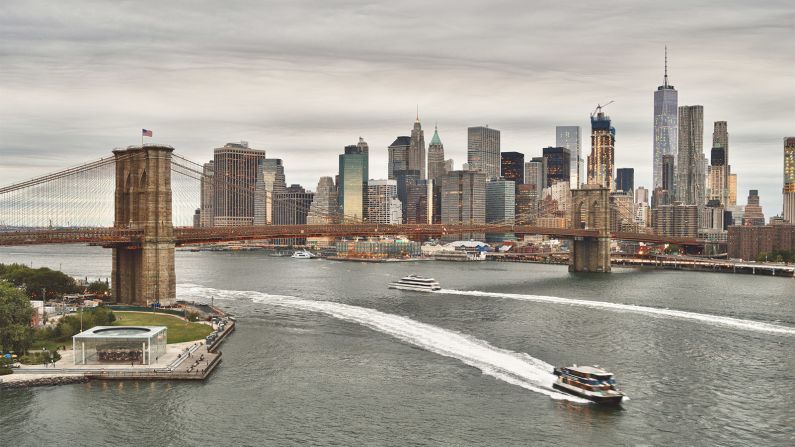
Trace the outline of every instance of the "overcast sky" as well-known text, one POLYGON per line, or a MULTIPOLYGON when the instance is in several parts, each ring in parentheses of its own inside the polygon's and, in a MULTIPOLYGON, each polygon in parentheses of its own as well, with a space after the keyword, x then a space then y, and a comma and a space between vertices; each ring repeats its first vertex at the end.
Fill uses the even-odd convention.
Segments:
MULTIPOLYGON (((2 0, 0 6, 0 184, 7 184, 109 155, 112 148, 140 143, 140 128, 154 130, 152 142, 168 144, 195 161, 210 160, 213 148, 240 139, 285 161, 287 181, 315 189, 319 175, 336 175, 338 154, 361 135, 370 145, 372 178, 386 178, 386 148, 397 135, 409 135, 417 104, 428 142, 437 121, 447 157, 455 160, 457 169, 466 158, 466 127, 487 124, 502 131, 502 149, 538 157, 543 146, 554 145, 554 125, 579 125, 589 133, 589 114, 599 102, 616 101, 605 109, 617 130, 616 167, 635 167, 637 186, 651 184, 653 91, 662 83, 664 45, 669 45, 669 81, 679 90, 679 104, 705 106, 705 153, 709 156, 713 120, 728 120, 732 171, 739 175, 738 201, 744 205, 749 188, 759 188, 766 216, 781 212, 783 137, 795 135, 795 4, 792 0, 740 1, 490 1, 282 1, 77 1, 2 0)), ((591 149, 585 138, 584 157, 591 149)))

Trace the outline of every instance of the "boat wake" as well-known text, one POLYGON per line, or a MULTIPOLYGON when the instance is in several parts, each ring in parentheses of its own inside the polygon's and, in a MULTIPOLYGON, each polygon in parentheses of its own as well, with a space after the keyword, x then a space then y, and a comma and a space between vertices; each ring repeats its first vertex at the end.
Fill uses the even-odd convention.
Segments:
POLYGON ((710 324, 757 332, 781 335, 795 335, 795 328, 758 321, 741 319, 730 317, 661 308, 657 308, 637 305, 547 296, 500 293, 477 291, 466 291, 450 289, 443 289, 432 293, 448 294, 518 300, 579 306, 623 312, 628 312, 651 315, 663 318, 674 318, 699 321, 710 324))
POLYGON ((222 299, 250 299, 257 303, 326 314, 337 319, 352 322, 391 336, 399 340, 437 354, 457 359, 466 364, 479 369, 485 374, 514 385, 557 399, 581 403, 589 403, 589 401, 553 390, 552 385, 556 378, 552 373, 553 366, 526 354, 499 348, 477 338, 400 316, 362 307, 327 301, 310 300, 281 295, 273 295, 251 291, 233 291, 214 289, 191 285, 179 285, 178 295, 188 300, 198 297, 208 298, 212 296, 222 299))

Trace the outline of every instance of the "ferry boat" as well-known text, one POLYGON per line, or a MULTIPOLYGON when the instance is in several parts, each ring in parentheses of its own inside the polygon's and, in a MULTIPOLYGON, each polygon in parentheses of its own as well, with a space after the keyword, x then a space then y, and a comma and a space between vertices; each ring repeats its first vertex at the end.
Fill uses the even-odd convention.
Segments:
POLYGON ((316 258, 316 256, 310 252, 306 250, 300 250, 302 251, 297 251, 293 253, 292 258, 301 259, 311 259, 316 258))
POLYGON ((597 365, 591 366, 580 366, 574 365, 570 367, 564 367, 554 368, 553 372, 558 378, 552 387, 563 392, 587 399, 599 404, 614 405, 620 404, 625 395, 624 393, 617 389, 615 380, 612 374, 597 365))
POLYGON ((433 291, 440 290, 441 286, 435 279, 412 274, 408 276, 404 277, 397 281, 390 283, 388 287, 391 289, 410 290, 415 291, 433 291))

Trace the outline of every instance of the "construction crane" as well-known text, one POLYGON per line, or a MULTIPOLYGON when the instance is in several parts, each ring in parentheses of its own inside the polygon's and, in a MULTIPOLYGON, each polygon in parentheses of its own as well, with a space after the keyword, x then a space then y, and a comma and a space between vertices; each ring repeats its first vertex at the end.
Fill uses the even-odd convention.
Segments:
POLYGON ((610 101, 603 105, 599 104, 598 103, 595 109, 591 114, 591 117, 593 117, 598 114, 601 113, 603 108, 613 103, 615 101, 611 100, 610 101))

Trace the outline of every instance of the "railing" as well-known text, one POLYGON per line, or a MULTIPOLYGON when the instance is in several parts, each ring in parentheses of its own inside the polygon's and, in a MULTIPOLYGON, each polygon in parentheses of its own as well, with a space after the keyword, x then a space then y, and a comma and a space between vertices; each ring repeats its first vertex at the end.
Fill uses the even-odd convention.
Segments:
MULTIPOLYGON (((199 228, 189 227, 178 227, 174 229, 174 238, 177 245, 214 243, 260 239, 320 237, 364 237, 390 235, 425 236, 440 236, 471 233, 505 233, 546 235, 560 238, 599 237, 605 234, 596 230, 563 228, 554 228, 525 225, 478 224, 462 225, 435 224, 419 225, 406 224, 394 225, 367 224, 341 224, 337 225, 271 225, 199 228)), ((139 245, 143 235, 143 230, 119 228, 73 228, 0 231, 0 246, 82 243, 110 246, 117 245, 139 245)), ((644 233, 615 232, 610 234, 612 239, 693 246, 702 245, 702 241, 692 238, 668 237, 644 233)))

